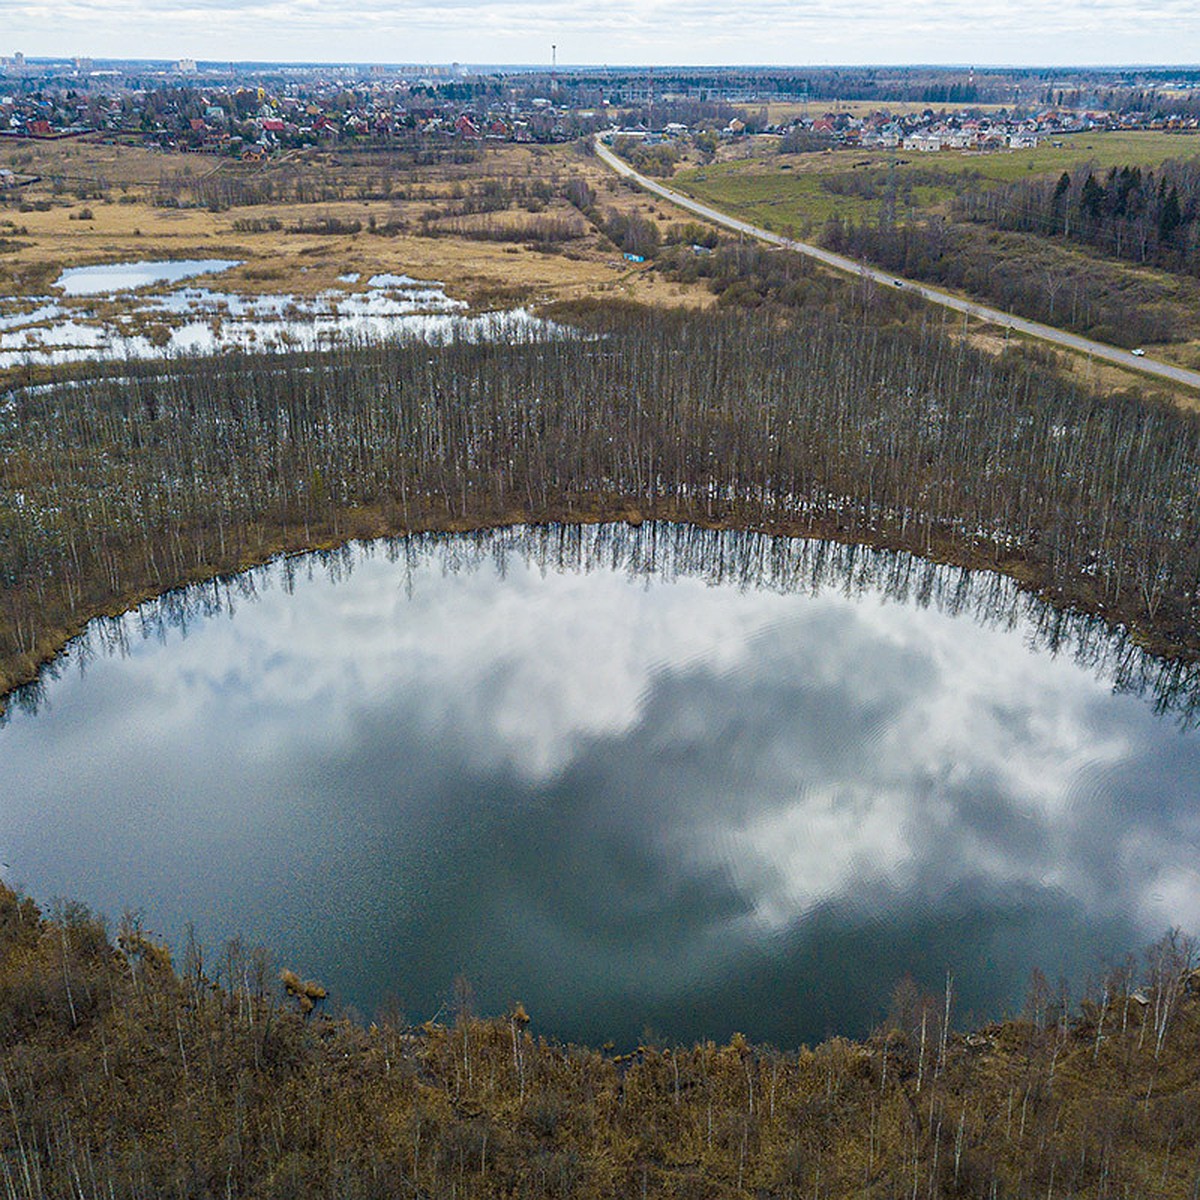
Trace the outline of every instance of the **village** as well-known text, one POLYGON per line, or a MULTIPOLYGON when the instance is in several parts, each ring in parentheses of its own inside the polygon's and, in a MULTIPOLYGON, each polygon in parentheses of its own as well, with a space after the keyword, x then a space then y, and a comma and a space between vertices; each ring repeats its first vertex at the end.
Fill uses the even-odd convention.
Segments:
POLYGON ((324 144, 372 145, 395 141, 552 143, 601 132, 656 142, 766 135, 806 135, 814 145, 894 149, 919 152, 1021 150, 1065 134, 1099 130, 1200 130, 1198 91, 1187 86, 1162 93, 1040 89, 1012 89, 1010 105, 971 102, 988 91, 975 84, 925 89, 923 94, 944 97, 943 103, 863 106, 802 92, 808 80, 641 77, 629 73, 517 71, 474 73, 458 66, 280 69, 267 73, 237 67, 201 69, 187 58, 158 68, 97 66, 88 58, 37 64, 17 54, 0 59, 0 140, 84 138, 261 161, 291 150, 324 144), (1103 97, 1108 107, 1078 102, 1103 97))
MULTIPOLYGON (((828 111, 816 116, 799 115, 785 124, 764 124, 760 127, 738 116, 719 129, 720 136, 730 138, 759 133, 781 137, 800 131, 835 146, 934 152, 945 150, 980 151, 1033 149, 1042 141, 1070 134, 1097 131, 1165 130, 1184 133, 1200 130, 1200 116, 1177 114, 1168 115, 1131 111, 1070 110, 1051 108, 1028 114, 1003 109, 986 113, 967 107, 954 112, 927 108, 919 112, 895 113, 885 106, 860 117, 846 111, 828 111)), ((622 128, 605 135, 606 142, 623 136, 653 144, 671 141, 695 132, 678 123, 668 123, 656 130, 641 124, 622 128)))

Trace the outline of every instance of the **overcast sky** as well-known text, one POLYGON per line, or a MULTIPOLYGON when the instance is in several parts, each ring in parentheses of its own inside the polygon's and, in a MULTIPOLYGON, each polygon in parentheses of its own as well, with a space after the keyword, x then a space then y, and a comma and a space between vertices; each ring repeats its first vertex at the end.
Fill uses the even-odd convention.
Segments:
POLYGON ((1200 7, 1192 0, 937 0, 912 0, 904 5, 873 0, 755 0, 750 5, 701 0, 563 0, 553 5, 494 0, 293 0, 252 4, 241 0, 0 0, 0 55, 21 51, 28 56, 142 57, 321 62, 548 63, 555 43, 560 64, 769 64, 792 65, 936 63, 975 65, 1111 65, 1200 62, 1200 7))

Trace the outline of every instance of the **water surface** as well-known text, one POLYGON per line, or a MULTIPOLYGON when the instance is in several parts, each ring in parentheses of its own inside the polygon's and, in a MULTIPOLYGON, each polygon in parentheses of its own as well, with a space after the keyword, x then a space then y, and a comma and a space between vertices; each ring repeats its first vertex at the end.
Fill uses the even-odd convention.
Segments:
POLYGON ((66 269, 52 285, 68 296, 110 295, 120 291, 132 290, 160 283, 172 283, 199 275, 219 273, 241 264, 239 260, 196 260, 144 261, 104 264, 66 269))
POLYGON ((177 944, 189 919, 209 946, 240 933, 368 1015, 392 1002, 417 1021, 439 1012, 461 971, 486 1012, 522 998, 542 1032, 587 1040, 724 1037, 735 1029, 784 1044, 872 1027, 906 971, 933 992, 954 972, 961 1022, 1018 1007, 1031 968, 1077 979, 1177 924, 1200 929, 1200 743, 1177 712, 1159 716, 1142 683, 1178 707, 1178 681, 1114 636, 1042 609, 1003 580, 839 546, 650 526, 515 531, 472 538, 416 539, 279 562, 228 587, 197 588, 101 625, 0 733, 0 846, 9 874, 38 897, 74 896, 115 916, 128 905, 177 944))
POLYGON ((309 350, 407 335, 431 341, 457 339, 495 339, 524 336, 531 330, 555 327, 523 309, 467 316, 465 302, 448 296, 441 281, 422 281, 403 274, 375 274, 360 286, 358 272, 338 277, 342 286, 308 296, 286 292, 248 295, 193 285, 117 294, 158 284, 175 284, 198 274, 215 273, 240 264, 229 259, 111 264, 67 270, 53 285, 65 291, 63 297, 0 298, 0 370, 24 364, 55 364, 103 359, 152 359, 240 350, 309 350), (103 295, 109 300, 99 309, 87 298, 103 295))

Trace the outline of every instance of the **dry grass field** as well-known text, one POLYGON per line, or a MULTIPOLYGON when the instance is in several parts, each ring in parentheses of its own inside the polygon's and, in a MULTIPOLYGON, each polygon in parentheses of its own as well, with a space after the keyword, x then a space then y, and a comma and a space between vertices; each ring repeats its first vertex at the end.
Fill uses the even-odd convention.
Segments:
POLYGON ((476 227, 505 220, 514 230, 510 241, 457 235, 442 215, 462 206, 462 198, 494 181, 565 180, 574 174, 589 178, 602 206, 641 213, 667 226, 675 217, 669 209, 616 184, 604 169, 580 156, 573 147, 506 147, 485 152, 477 162, 414 167, 385 160, 319 154, 256 167, 193 155, 167 155, 135 148, 75 143, 24 143, 0 157, 16 171, 41 177, 36 183, 9 192, 0 208, 0 294, 11 296, 53 295, 52 283, 65 267, 125 261, 222 257, 244 262, 212 282, 215 289, 248 294, 285 292, 309 297, 329 287, 343 274, 401 273, 444 282, 450 295, 480 310, 608 295, 650 303, 705 305, 712 299, 703 288, 668 283, 644 266, 630 264, 560 196, 540 204, 537 219, 519 208, 468 218, 476 227), (339 198, 306 203, 277 202, 221 208, 164 206, 163 191, 183 192, 219 177, 250 181, 316 179, 339 198), (581 236, 546 246, 522 240, 519 231, 539 218, 573 221, 581 236), (321 223, 346 232, 312 232, 321 223))
MULTIPOLYGON (((287 155, 260 166, 192 154, 168 154, 136 147, 72 141, 0 144, 0 163, 38 182, 0 194, 0 297, 57 296, 53 282, 65 267, 156 259, 228 258, 243 264, 205 282, 216 292, 313 296, 334 287, 353 290, 375 273, 392 273, 443 282, 449 294, 479 311, 525 306, 534 309, 587 299, 623 299, 651 305, 705 307, 715 302, 704 282, 678 283, 646 264, 633 264, 564 197, 568 181, 578 177, 594 191, 596 211, 650 220, 663 238, 691 217, 666 202, 629 186, 576 146, 487 146, 470 161, 415 162, 400 153, 311 152, 287 155), (283 194, 300 181, 331 197, 302 202, 286 199, 256 204, 204 205, 204 188, 219 180, 234 187, 270 185, 283 194), (539 188, 548 199, 460 215, 468 198, 494 187, 539 188), (542 221, 567 223, 578 235, 549 244, 519 236, 542 221), (361 277, 356 285, 338 281, 351 273, 361 277), (312 232, 320 224, 343 232, 312 232)), ((771 227, 805 233, 836 203, 853 206, 869 203, 823 190, 822 176, 880 156, 856 151, 779 156, 772 140, 747 139, 722 148, 720 162, 704 166, 686 156, 672 184, 771 227)), ((1099 159, 1148 161, 1196 143, 1163 135, 1109 135, 1099 159)), ((1141 383, 1136 373, 1102 368, 1067 355, 1062 362, 1068 373, 1116 390, 1141 383)), ((1013 172, 1016 156, 937 156, 937 168, 1013 172)), ((1094 142, 1035 152, 1040 169, 1054 168, 1094 142)), ((970 335, 981 348, 1000 350, 1008 344, 977 330, 970 335)), ((1169 356, 1186 362, 1196 347, 1186 343, 1172 347, 1169 356)), ((1182 390, 1175 400, 1194 406, 1197 398, 1182 390)), ((119 302, 102 306, 110 318, 119 302)))

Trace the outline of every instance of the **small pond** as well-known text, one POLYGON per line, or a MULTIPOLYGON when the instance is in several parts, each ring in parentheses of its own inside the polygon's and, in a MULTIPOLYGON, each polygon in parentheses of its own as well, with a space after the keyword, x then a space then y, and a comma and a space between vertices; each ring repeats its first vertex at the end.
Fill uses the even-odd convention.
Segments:
POLYGON ((203 260, 144 261, 106 264, 67 269, 52 285, 68 296, 87 296, 108 295, 162 283, 173 283, 196 276, 219 273, 240 264, 239 260, 203 260))
POLYGON ((935 993, 952 971, 961 1024, 1019 1008, 1032 968, 1078 981, 1176 925, 1200 929, 1200 741, 1190 729, 1185 676, 1146 659, 1118 635, 1045 609, 1004 580, 838 545, 650 525, 515 530, 471 537, 412 538, 280 561, 231 583, 195 588, 94 626, 54 673, 14 703, 0 735, 0 852, 7 878, 38 897, 75 897, 115 918, 128 906, 179 947, 188 920, 210 948, 235 935, 259 944, 369 1018, 387 1004, 420 1021, 442 1011, 461 972, 485 1013, 522 998, 543 1034, 628 1044, 649 1028, 665 1039, 726 1038, 734 1029, 780 1044, 871 1029, 906 972, 935 993))

